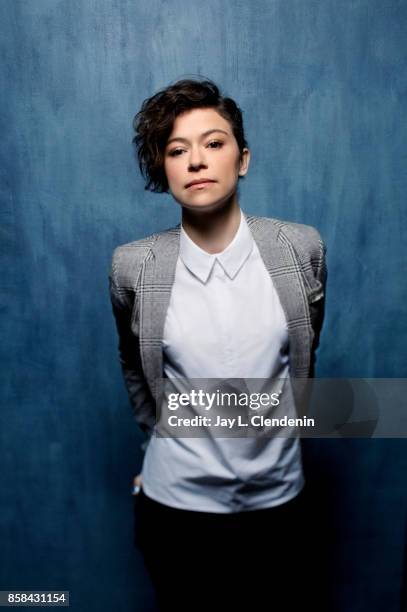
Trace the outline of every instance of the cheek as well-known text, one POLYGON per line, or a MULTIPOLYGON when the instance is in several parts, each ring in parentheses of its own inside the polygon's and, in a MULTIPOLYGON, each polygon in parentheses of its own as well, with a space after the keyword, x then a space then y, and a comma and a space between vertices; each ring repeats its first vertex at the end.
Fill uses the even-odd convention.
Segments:
POLYGON ((238 160, 234 157, 228 156, 222 159, 223 160, 219 160, 219 167, 222 173, 227 177, 234 177, 239 171, 239 164, 238 160))
POLYGON ((179 172, 176 167, 173 164, 169 163, 168 164, 164 164, 164 169, 167 179, 168 182, 171 183, 177 182, 177 177, 179 176, 179 172))

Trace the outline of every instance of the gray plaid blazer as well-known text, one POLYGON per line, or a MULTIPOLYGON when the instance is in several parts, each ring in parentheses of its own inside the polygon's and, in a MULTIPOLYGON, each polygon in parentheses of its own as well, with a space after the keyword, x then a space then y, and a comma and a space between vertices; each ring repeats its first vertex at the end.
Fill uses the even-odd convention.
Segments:
MULTIPOLYGON (((119 359, 135 418, 140 427, 149 437, 155 424, 156 406, 160 406, 163 389, 163 365, 162 342, 165 319, 175 275, 175 271, 179 250, 180 229, 179 225, 151 235, 145 238, 118 246, 113 252, 111 270, 109 276, 109 289, 119 340, 119 359)), ((293 388, 297 412, 305 413, 304 400, 307 394, 306 379, 314 376, 315 351, 318 346, 324 315, 326 272, 325 257, 326 247, 317 230, 311 226, 251 215, 243 213, 277 292, 287 320, 290 356, 290 375, 294 383, 293 388)))

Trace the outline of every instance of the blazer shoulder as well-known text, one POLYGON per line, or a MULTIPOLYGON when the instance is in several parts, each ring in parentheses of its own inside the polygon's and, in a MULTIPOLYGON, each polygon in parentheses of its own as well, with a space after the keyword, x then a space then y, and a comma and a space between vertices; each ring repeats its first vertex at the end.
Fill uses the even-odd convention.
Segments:
POLYGON ((261 217, 252 215, 248 215, 247 217, 249 225, 253 224, 277 228, 278 234, 282 233, 288 241, 302 250, 314 252, 315 248, 319 250, 324 244, 319 231, 313 226, 305 224, 297 223, 271 217, 261 217))
POLYGON ((314 226, 268 217, 255 217, 251 216, 249 222, 268 227, 275 232, 277 227, 277 239, 284 242, 294 250, 302 271, 306 276, 310 285, 315 285, 311 277, 315 276, 322 279, 326 277, 326 265, 325 260, 326 246, 319 232, 314 226))
POLYGON ((110 277, 116 285, 124 287, 134 287, 137 283, 143 263, 151 257, 154 257, 154 246, 161 237, 179 233, 179 228, 180 224, 152 234, 146 237, 117 246, 113 251, 111 263, 110 277))
POLYGON ((325 245, 319 231, 315 227, 310 225, 291 222, 284 222, 282 226, 282 231, 292 242, 303 250, 307 252, 313 253, 315 250, 319 252, 325 245))
POLYGON ((142 264, 151 253, 153 245, 157 238, 157 234, 152 234, 147 237, 132 241, 118 246, 114 249, 111 260, 111 267, 109 276, 117 286, 133 286, 137 281, 142 264))
POLYGON ((287 239, 291 242, 305 275, 312 287, 312 283, 307 271, 312 270, 315 277, 325 285, 327 273, 326 270, 326 246, 319 232, 314 226, 290 222, 285 222, 282 230, 287 239))

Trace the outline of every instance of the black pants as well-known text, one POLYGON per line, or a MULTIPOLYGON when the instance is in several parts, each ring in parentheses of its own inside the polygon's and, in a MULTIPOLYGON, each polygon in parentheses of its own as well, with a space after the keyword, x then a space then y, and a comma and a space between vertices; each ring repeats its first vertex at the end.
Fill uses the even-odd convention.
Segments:
POLYGON ((150 498, 142 491, 135 498, 135 543, 141 550, 157 594, 160 610, 187 611, 229 609, 240 610, 291 611, 304 609, 308 602, 309 581, 307 575, 309 560, 305 554, 306 521, 304 511, 304 491, 288 502, 272 508, 225 514, 200 512, 177 509, 161 504, 150 498))

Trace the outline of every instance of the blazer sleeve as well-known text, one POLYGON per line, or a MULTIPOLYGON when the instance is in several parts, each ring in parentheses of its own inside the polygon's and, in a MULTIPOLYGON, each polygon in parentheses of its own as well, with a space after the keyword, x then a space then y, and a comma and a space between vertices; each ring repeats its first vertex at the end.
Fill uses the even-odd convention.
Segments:
POLYGON ((142 450, 146 450, 152 434, 155 423, 155 403, 143 372, 139 342, 139 338, 134 332, 131 325, 134 302, 134 292, 122 287, 118 284, 115 261, 115 257, 113 254, 112 267, 109 276, 109 289, 111 302, 119 340, 118 346, 119 360, 131 406, 137 423, 147 437, 141 446, 142 450))
POLYGON ((312 346, 310 369, 310 378, 314 377, 315 373, 316 351, 319 345, 320 336, 324 320, 325 310, 327 274, 326 257, 326 245, 318 234, 318 257, 314 266, 315 278, 321 283, 321 298, 310 303, 310 311, 313 329, 314 331, 314 338, 312 346))

